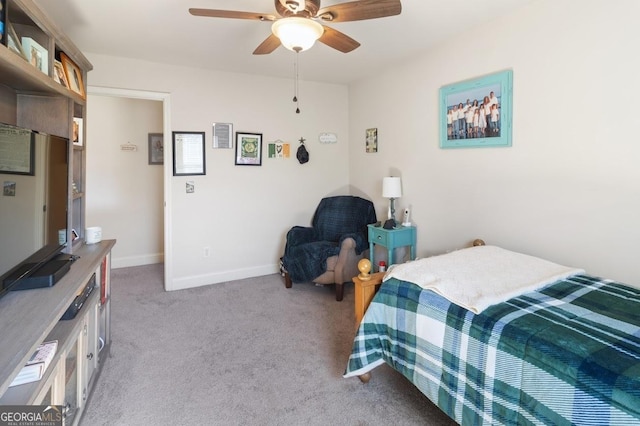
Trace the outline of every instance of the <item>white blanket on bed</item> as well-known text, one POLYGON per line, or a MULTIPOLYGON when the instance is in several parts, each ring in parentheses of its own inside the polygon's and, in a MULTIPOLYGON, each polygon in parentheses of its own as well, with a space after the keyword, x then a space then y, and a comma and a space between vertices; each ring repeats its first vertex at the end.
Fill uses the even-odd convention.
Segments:
POLYGON ((527 292, 532 291, 564 278, 585 272, 584 270, 560 265, 535 257, 514 252, 493 246, 480 246, 460 250, 443 255, 420 259, 415 261, 391 266, 385 276, 384 281, 392 277, 414 283, 423 288, 432 290, 454 303, 475 313, 480 313, 489 306, 502 302, 527 292))

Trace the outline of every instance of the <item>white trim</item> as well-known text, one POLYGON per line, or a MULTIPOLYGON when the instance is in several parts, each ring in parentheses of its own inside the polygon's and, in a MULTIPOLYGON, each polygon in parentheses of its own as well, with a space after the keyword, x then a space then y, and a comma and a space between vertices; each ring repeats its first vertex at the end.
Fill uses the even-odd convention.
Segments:
POLYGON ((135 90, 115 88, 91 86, 88 86, 88 93, 94 95, 99 95, 117 97, 152 100, 163 101, 169 98, 169 93, 146 91, 135 90))
MULTIPOLYGON (((173 155, 172 149, 164 149, 164 156, 163 174, 164 196, 164 287, 167 291, 167 285, 173 281, 172 252, 171 213, 172 209, 171 186, 173 155)), ((165 144, 170 143, 171 127, 171 118, 170 97, 169 93, 136 90, 93 86, 89 85, 86 92, 91 95, 108 96, 161 101, 163 104, 163 132, 165 136, 165 144)))
POLYGON ((225 271, 217 273, 211 273, 182 277, 173 281, 169 287, 164 289, 168 291, 199 287, 202 286, 227 282, 279 273, 279 264, 269 264, 247 268, 225 271))
POLYGON ((158 253, 154 254, 139 256, 134 256, 117 258, 115 257, 112 258, 112 269, 116 269, 121 268, 163 263, 163 253, 158 253))

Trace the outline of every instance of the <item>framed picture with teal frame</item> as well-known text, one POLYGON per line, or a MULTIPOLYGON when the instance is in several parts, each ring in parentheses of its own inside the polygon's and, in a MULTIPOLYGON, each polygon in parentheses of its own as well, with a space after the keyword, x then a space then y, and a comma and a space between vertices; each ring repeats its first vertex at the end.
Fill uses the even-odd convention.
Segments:
POLYGON ((512 143, 512 106, 513 70, 506 70, 484 76, 451 84, 441 87, 439 104, 440 110, 440 148, 510 147, 512 143))

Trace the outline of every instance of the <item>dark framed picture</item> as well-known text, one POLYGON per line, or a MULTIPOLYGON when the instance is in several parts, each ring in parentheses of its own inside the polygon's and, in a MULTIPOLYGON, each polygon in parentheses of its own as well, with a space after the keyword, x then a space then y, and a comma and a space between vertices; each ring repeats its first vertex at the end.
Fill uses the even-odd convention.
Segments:
POLYGON ((512 98, 513 76, 512 70, 508 70, 444 86, 440 90, 440 148, 495 147, 510 147, 512 142, 512 98))
POLYGON ((69 89, 81 96, 83 98, 85 98, 85 93, 82 72, 78 66, 65 54, 62 51, 60 54, 60 60, 63 66, 68 84, 69 89))
POLYGON ((163 133, 148 133, 148 165, 162 165, 164 162, 164 152, 163 133))
POLYGON ((256 133, 236 132, 236 148, 235 165, 246 165, 261 166, 262 156, 262 133, 256 133))
POLYGON ((173 176, 199 175, 206 175, 205 164, 205 132, 172 131, 173 141, 173 176))

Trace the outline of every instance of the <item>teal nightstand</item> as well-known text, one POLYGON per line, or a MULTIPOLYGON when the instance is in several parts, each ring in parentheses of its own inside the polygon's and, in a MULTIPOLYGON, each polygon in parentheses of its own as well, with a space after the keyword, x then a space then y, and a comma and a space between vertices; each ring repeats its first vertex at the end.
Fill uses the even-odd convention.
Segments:
POLYGON ((388 249, 388 266, 394 263, 393 255, 394 249, 399 247, 410 246, 410 259, 415 261, 416 251, 416 226, 402 226, 392 229, 385 229, 381 226, 377 226, 370 224, 368 227, 368 237, 370 252, 370 260, 372 265, 374 265, 374 244, 382 245, 388 249))

